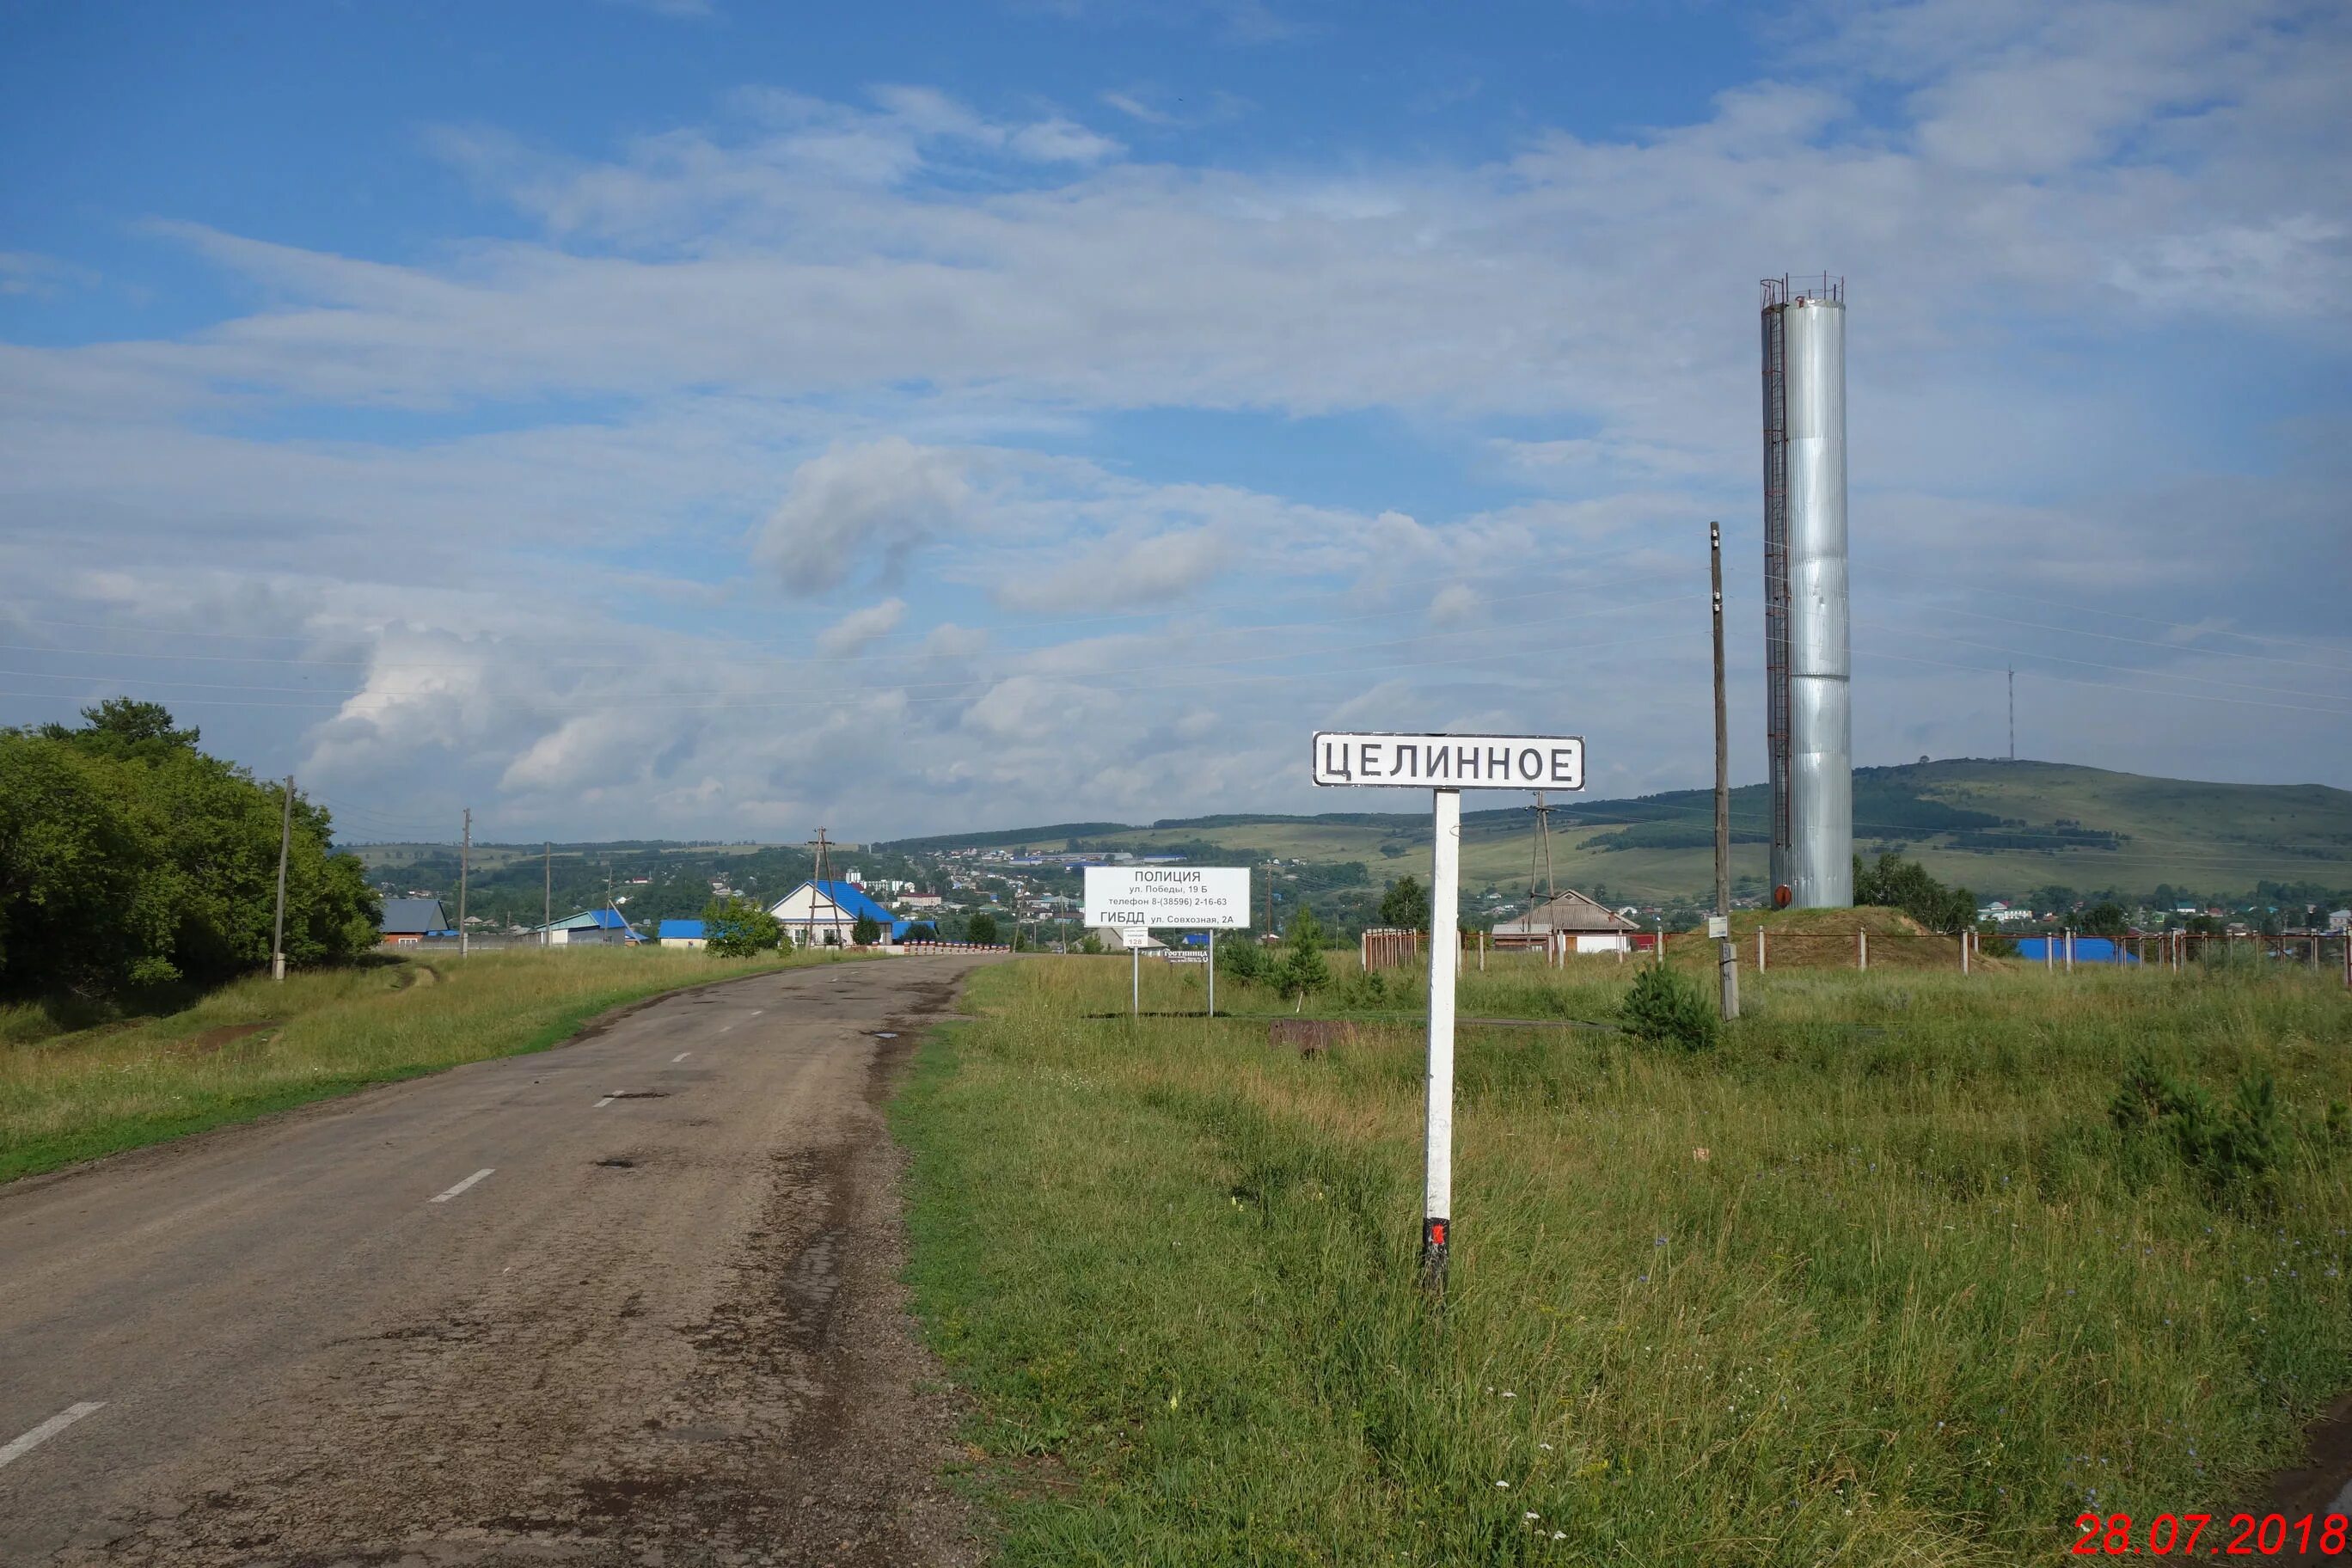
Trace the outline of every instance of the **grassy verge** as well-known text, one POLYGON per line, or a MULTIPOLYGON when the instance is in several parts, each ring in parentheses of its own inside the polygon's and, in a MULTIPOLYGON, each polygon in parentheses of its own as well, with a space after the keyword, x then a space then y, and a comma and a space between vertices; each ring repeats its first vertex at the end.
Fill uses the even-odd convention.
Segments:
POLYGON ((509 950, 434 963, 394 962, 290 975, 282 985, 259 978, 232 984, 175 1014, 0 1046, 0 1182, 374 1085, 413 1077, 471 1060, 549 1047, 569 1037, 600 1012, 683 986, 803 963, 840 962, 821 956, 734 961, 657 949, 572 951, 509 950))
MULTIPOLYGON (((1368 1024, 1360 1043, 1310 1060, 1268 1048, 1265 1023, 1086 1017, 1124 1009, 1125 962, 1046 959, 979 973, 969 994, 978 1016, 927 1042, 894 1117, 912 1152, 911 1278, 928 1333, 977 1400, 971 1436, 993 1455, 1008 1563, 1991 1563, 2057 1561, 2080 1511, 2224 1511, 2297 1447, 2299 1426, 2352 1380, 2352 1152, 2322 1125, 2326 1101, 2352 1093, 2352 1013, 2340 991, 2300 975, 1787 974, 1748 984, 1749 1018, 1714 1053, 1685 1056, 1606 1031, 1466 1031, 1461 1040, 1454 1279, 1442 1316, 1413 1286, 1423 1053, 1417 1028, 1368 1024), (2140 1053, 2224 1098, 2242 1074, 2273 1078, 2289 1125, 2269 1180, 2220 1190, 2147 1136, 2116 1131, 2106 1110, 2127 1063, 2140 1053)), ((1616 968, 1464 979, 1465 1014, 1609 1017, 1625 983, 1616 968)), ((1149 965, 1146 1010, 1178 1006, 1199 977, 1149 965)), ((1275 1011, 1271 998, 1220 982, 1220 1003, 1275 1011)))

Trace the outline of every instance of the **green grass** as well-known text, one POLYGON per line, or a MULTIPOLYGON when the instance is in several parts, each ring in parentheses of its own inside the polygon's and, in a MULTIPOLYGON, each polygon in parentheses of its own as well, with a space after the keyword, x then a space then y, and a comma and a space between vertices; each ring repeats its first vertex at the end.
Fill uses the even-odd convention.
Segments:
MULTIPOLYGON (((1414 1286, 1423 1053, 1416 1027, 1381 1025, 1317 1060, 1268 1047, 1264 1021, 1087 1019, 1125 1008, 1129 968, 1121 960, 1041 959, 974 976, 971 1017, 928 1041, 893 1115, 912 1153, 910 1279, 929 1336, 975 1400, 970 1425, 1011 1563, 1985 1563, 2058 1561, 2078 1511, 2224 1511, 2296 1451, 2300 1424, 2352 1382, 2352 1156, 2315 1128, 2326 1102, 2352 1090, 2352 1004, 2328 982, 2296 973, 2002 975, 1799 973, 1747 979, 1749 1016, 1717 1051, 1694 1058, 1600 1030, 1465 1031, 1461 1044, 1454 1280, 1441 1314, 1414 1286), (2297 1128, 2273 1188, 2218 1194, 2105 1116, 2125 1064, 2140 1052, 2225 1096, 2240 1072, 2273 1074, 2297 1128)), ((1465 1013, 1609 1018, 1627 973, 1613 965, 1465 976, 1465 1013)), ((1147 1011, 1197 1002, 1198 974, 1148 965, 1147 1011)), ((1220 982, 1220 1004, 1276 1011, 1272 997, 1220 982)))
POLYGON ((760 973, 788 963, 841 962, 823 956, 735 961, 647 947, 572 951, 509 950, 425 963, 402 961, 295 973, 280 985, 260 977, 232 984, 173 1014, 37 1038, 47 1024, 39 1008, 0 1009, 0 1182, 473 1060, 545 1048, 561 1042, 611 1007, 710 980, 760 973))

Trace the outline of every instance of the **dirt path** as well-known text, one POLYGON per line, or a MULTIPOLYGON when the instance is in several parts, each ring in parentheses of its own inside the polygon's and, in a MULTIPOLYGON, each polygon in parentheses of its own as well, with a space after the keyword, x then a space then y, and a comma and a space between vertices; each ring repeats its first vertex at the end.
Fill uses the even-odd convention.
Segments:
POLYGON ((80 1404, 100 1408, 0 1468, 0 1562, 69 1564, 445 1564, 961 1563, 974 1561, 973 1522, 937 1478, 956 1455, 949 1410, 901 1300, 898 1154, 885 1132, 882 1104, 921 1026, 948 1008, 969 962, 927 959, 793 972, 663 1002, 564 1051, 478 1066, 323 1107, 273 1125, 148 1152, 0 1198, 0 1444, 80 1404))

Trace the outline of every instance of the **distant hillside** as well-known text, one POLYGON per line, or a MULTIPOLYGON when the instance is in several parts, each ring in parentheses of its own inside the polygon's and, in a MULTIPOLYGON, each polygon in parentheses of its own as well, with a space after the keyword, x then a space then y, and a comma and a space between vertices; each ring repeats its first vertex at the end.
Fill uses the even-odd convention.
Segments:
MULTIPOLYGON (((2352 889, 2352 792, 2322 785, 2243 785, 2154 778, 2062 763, 1965 759, 1856 770, 1856 848, 1867 855, 1892 847, 1922 861, 1937 876, 1991 898, 2051 886, 2147 894, 2161 887, 2209 895, 2251 892, 2260 883, 2308 887, 2310 897, 2352 889)), ((1286 816, 1247 814, 1167 819, 1129 826, 1087 823, 898 841, 880 847, 897 850, 961 847, 1117 849, 1368 864, 1376 882, 1430 868, 1426 810, 1286 816)), ((1554 880, 1643 900, 1700 897, 1712 879, 1712 792, 1688 790, 1626 799, 1555 801, 1551 819, 1554 880)), ((1533 860, 1531 811, 1523 805, 1464 813, 1464 870, 1471 887, 1525 888, 1533 860)), ((1767 869, 1769 791, 1759 783, 1733 790, 1734 874, 1759 890, 1767 869)))

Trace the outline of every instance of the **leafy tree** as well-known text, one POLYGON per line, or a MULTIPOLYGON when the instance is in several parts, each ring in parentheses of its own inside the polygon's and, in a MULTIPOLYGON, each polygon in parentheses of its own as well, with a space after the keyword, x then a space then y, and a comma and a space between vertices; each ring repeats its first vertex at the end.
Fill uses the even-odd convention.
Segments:
POLYGON ((1098 955, 1104 952, 1099 932, 1090 930, 1085 933, 1079 944, 1079 952, 1088 955, 1098 955))
POLYGON ((1857 855, 1853 863, 1853 897, 1855 904, 1897 908, 1930 931, 1953 932, 1966 930, 1974 923, 1976 904, 1973 895, 1965 888, 1946 888, 1920 865, 1891 850, 1880 855, 1874 865, 1866 865, 1857 855))
POLYGON ((882 930, 879 924, 870 914, 861 913, 853 925, 851 939, 854 944, 860 946, 874 946, 881 941, 882 930))
MULTIPOLYGON (((0 731, 0 990, 21 995, 61 989, 92 996, 180 980, 208 984, 266 963, 270 956, 281 824, 286 805, 282 784, 257 783, 247 770, 197 750, 197 731, 178 729, 161 705, 115 699, 83 710, 84 724, 0 731)), ((374 945, 380 903, 356 858, 331 853, 330 814, 296 795, 286 876, 285 952, 295 965, 345 960, 374 945)))
POLYGON ((935 924, 927 921, 909 924, 901 940, 908 942, 936 942, 940 940, 939 932, 935 924))
POLYGON ((175 750, 197 751, 201 733, 196 728, 177 729, 171 712, 162 704, 118 697, 81 710, 84 725, 79 730, 53 722, 42 725, 37 731, 43 738, 68 742, 92 752, 119 754, 145 749, 145 756, 175 750))
POLYGON ((739 898, 710 900, 702 912, 706 939, 706 951, 717 956, 744 957, 782 948, 787 939, 778 920, 761 904, 739 898))
POLYGON ((1425 931, 1429 925, 1432 903, 1430 890, 1423 887, 1415 877, 1408 875, 1391 884, 1382 897, 1379 908, 1379 918, 1384 926, 1402 930, 1425 931))
POLYGON ((998 942, 1000 933, 997 921, 992 913, 984 910, 971 916, 967 926, 967 938, 971 943, 986 946, 994 945, 998 942))
POLYGON ((1280 987, 1285 996, 1303 996, 1328 985, 1331 976, 1322 948, 1322 927, 1309 906, 1301 904, 1286 935, 1286 954, 1279 972, 1280 987))
POLYGON ((2095 937, 2115 938, 2126 935, 2130 928, 2126 911, 2118 904, 2112 901, 2104 901, 2088 910, 2082 918, 2079 929, 2083 933, 2095 937))

